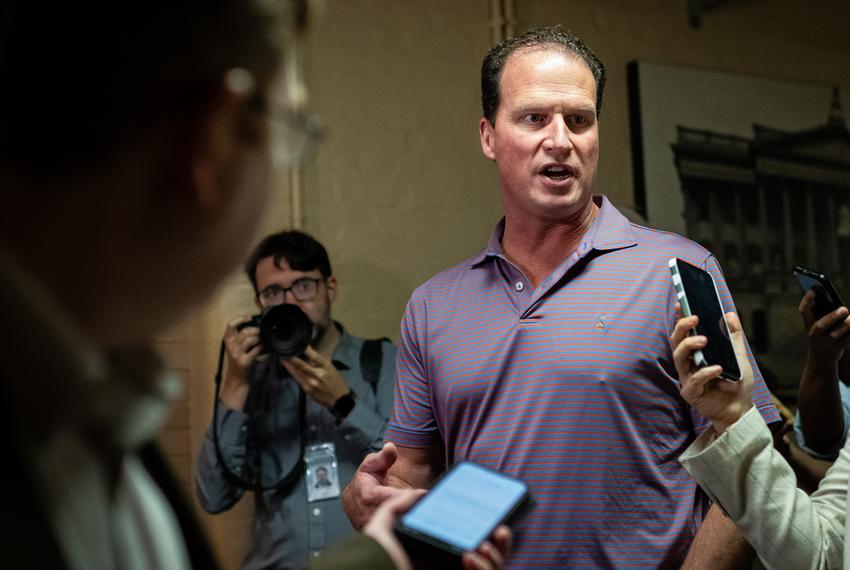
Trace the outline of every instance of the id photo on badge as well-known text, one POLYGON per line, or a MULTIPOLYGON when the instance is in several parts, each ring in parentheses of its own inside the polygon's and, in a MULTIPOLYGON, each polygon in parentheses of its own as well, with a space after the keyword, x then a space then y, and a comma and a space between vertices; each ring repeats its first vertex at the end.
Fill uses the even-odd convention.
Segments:
POLYGON ((331 445, 325 444, 321 446, 315 446, 309 450, 305 458, 307 473, 306 481, 307 483, 308 501, 313 501, 338 497, 340 493, 339 479, 335 451, 331 445))

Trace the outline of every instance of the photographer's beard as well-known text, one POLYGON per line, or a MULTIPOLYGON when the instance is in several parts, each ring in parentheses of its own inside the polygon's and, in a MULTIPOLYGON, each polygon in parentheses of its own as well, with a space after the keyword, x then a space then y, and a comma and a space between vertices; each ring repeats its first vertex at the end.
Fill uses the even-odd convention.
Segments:
POLYGON ((331 318, 330 309, 330 304, 329 299, 326 299, 326 309, 318 322, 313 322, 313 331, 310 346, 320 352, 324 342, 327 338, 330 327, 334 326, 331 318))

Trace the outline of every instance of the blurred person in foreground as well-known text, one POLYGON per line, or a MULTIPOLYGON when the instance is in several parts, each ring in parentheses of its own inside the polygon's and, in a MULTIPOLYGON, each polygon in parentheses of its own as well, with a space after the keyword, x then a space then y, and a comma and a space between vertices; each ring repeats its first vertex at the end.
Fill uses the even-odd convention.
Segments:
MULTIPOLYGON (((746 357, 744 336, 737 315, 729 313, 727 317, 743 377, 742 382, 734 383, 720 379, 720 366, 710 366, 699 369, 694 366, 693 352, 705 346, 707 341, 703 335, 690 336, 689 332, 698 321, 697 317, 680 318, 671 337, 676 365, 681 381, 682 397, 710 421, 710 425, 680 457, 681 462, 707 493, 739 527, 766 567, 798 570, 806 568, 850 568, 850 552, 844 547, 847 538, 848 482, 850 475, 850 450, 845 446, 812 496, 797 488, 797 481, 792 468, 774 447, 771 432, 752 403, 753 374, 746 357)), ((833 313, 839 320, 847 317, 847 309, 842 307, 833 313)))
MULTIPOLYGON (((0 271, 2 378, 2 421, 10 442, 0 488, 4 508, 0 532, 0 558, 6 568, 212 569, 217 565, 153 439, 180 382, 165 374, 147 339, 205 298, 245 255, 268 195, 270 163, 271 86, 291 36, 304 27, 305 2, 243 0, 183 1, 39 3, 9 0, 0 7, 0 182, 0 271)), ((396 512, 414 498, 410 495, 377 515, 369 533, 379 542, 363 538, 360 544, 385 546, 371 552, 372 568, 409 562, 397 550, 390 528, 396 512)), ((498 549, 480 565, 498 562, 498 549)))

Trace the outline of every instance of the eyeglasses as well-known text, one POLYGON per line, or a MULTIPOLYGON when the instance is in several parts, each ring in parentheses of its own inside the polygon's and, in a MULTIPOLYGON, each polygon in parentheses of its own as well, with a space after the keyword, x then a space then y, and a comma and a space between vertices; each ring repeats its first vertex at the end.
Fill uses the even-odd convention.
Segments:
POLYGON ((259 300, 265 305, 280 304, 285 300, 285 295, 290 290, 297 301, 308 301, 314 298, 318 291, 318 284, 321 279, 317 278, 305 278, 298 279, 292 283, 290 287, 282 287, 278 285, 270 285, 258 293, 259 300))
POLYGON ((309 161, 313 156, 325 132, 324 124, 318 115, 310 114, 300 110, 287 107, 278 107, 270 113, 271 122, 272 150, 274 163, 280 168, 301 165, 309 161))
POLYGON ((308 98, 307 90, 303 77, 300 35, 296 35, 286 51, 286 63, 284 67, 284 87, 282 105, 273 105, 270 110, 273 160, 278 169, 302 166, 312 158, 324 134, 324 125, 319 117, 304 111, 308 98))

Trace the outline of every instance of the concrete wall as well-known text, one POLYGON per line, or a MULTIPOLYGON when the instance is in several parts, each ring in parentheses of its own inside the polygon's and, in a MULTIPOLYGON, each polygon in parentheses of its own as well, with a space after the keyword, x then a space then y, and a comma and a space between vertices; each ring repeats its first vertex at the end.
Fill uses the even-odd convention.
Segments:
MULTIPOLYGON (((307 50, 312 105, 327 121, 328 135, 315 162, 304 173, 303 227, 327 245, 341 288, 334 314, 356 334, 397 338, 400 315, 412 289, 440 269, 465 258, 482 246, 499 216, 498 186, 493 167, 481 156, 477 136, 479 111, 478 68, 490 42, 489 0, 330 0, 307 50)), ((632 182, 625 63, 634 59, 850 86, 850 48, 845 27, 850 18, 850 2, 826 0, 813 4, 797 0, 781 3, 758 0, 735 0, 706 14, 699 31, 688 28, 684 0, 519 1, 515 5, 517 31, 534 24, 560 23, 582 35, 604 60, 610 76, 601 126, 602 155, 597 189, 622 206, 632 205, 632 182)), ((188 383, 185 398, 177 407, 162 440, 189 492, 191 488, 191 466, 210 418, 215 359, 224 322, 234 314, 253 310, 248 284, 237 274, 208 305, 194 312, 158 340, 173 368, 183 371, 188 383)), ((251 501, 245 501, 228 514, 203 517, 225 568, 237 568, 245 546, 251 501)), ((274 203, 262 229, 266 232, 290 225, 289 188, 281 172, 274 203)))

